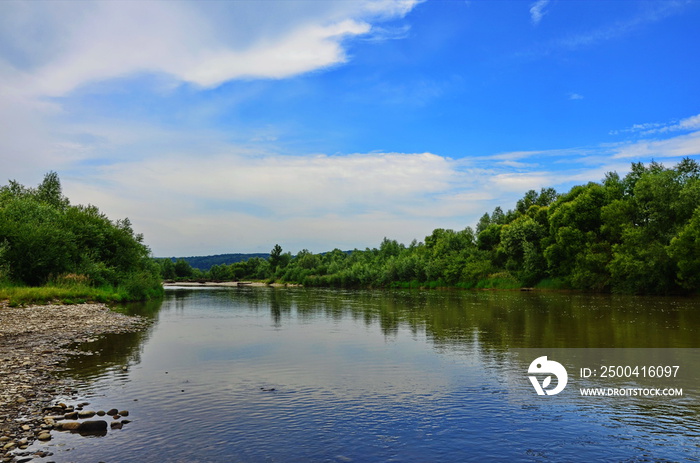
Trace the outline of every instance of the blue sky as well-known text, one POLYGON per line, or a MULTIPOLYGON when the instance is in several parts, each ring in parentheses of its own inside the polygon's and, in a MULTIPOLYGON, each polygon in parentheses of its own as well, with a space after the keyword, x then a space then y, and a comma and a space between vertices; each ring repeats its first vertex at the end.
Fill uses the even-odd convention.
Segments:
POLYGON ((433 1, 398 0, 316 1, 265 1, 211 2, 0 2, 0 178, 35 186, 50 169, 58 172, 71 202, 96 205, 113 219, 128 217, 157 256, 170 256, 269 251, 276 242, 294 253, 304 248, 316 252, 377 246, 385 235, 405 243, 422 239, 436 227, 462 229, 498 205, 508 210, 528 190, 551 186, 562 192, 577 184, 601 180, 607 171, 627 172, 631 162, 656 160, 671 166, 684 156, 700 158, 700 3, 696 1, 433 1))

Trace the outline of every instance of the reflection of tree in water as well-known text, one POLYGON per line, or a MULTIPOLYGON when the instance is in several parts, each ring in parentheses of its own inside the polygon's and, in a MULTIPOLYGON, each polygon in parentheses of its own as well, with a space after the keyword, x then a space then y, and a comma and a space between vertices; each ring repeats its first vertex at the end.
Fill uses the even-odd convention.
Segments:
POLYGON ((210 296, 226 303, 270 312, 274 326, 279 327, 291 319, 310 320, 320 316, 337 321, 349 317, 370 326, 378 324, 385 336, 395 336, 400 329, 409 329, 413 334, 424 333, 436 346, 465 345, 477 342, 485 349, 503 349, 520 347, 700 347, 698 301, 691 298, 671 298, 544 292, 496 291, 352 290, 285 288, 239 288, 211 292, 210 296))
POLYGON ((76 346, 76 350, 91 354, 71 356, 66 362, 67 370, 62 374, 76 379, 87 380, 93 379, 103 375, 106 370, 116 367, 126 367, 140 363, 141 348, 149 338, 158 319, 158 314, 164 301, 159 300, 139 303, 122 304, 114 309, 120 312, 132 315, 139 315, 149 320, 150 324, 142 330, 117 334, 108 334, 96 337, 94 341, 76 346))
POLYGON ((292 288, 250 288, 244 291, 230 291, 227 297, 269 309, 275 326, 279 326, 292 317, 293 311, 299 319, 310 319, 321 315, 334 320, 349 316, 368 325, 378 324, 386 336, 396 335, 401 328, 410 330, 414 334, 422 332, 437 346, 465 345, 477 342, 485 349, 503 349, 523 347, 700 347, 700 313, 697 309, 698 301, 691 298, 672 298, 544 292, 496 291, 357 291, 292 288))
MULTIPOLYGON (((227 310, 239 306, 248 310, 269 311, 273 325, 278 329, 293 319, 310 321, 321 316, 334 321, 350 318, 369 326, 378 325, 386 337, 396 336, 402 328, 415 335, 423 334, 438 348, 460 348, 478 345, 481 352, 495 354, 512 348, 561 347, 700 347, 700 312, 697 299, 580 294, 551 292, 487 291, 434 291, 416 290, 390 291, 310 289, 298 288, 236 288, 206 291, 196 290, 170 291, 163 302, 123 306, 120 311, 148 317, 157 322, 159 310, 184 310, 189 298, 196 298, 198 304, 214 304, 227 310)), ((83 345, 82 350, 99 352, 99 355, 80 355, 68 360, 68 375, 83 378, 95 377, 111 367, 139 363, 141 347, 149 337, 152 328, 137 332, 102 336, 97 341, 83 345)))

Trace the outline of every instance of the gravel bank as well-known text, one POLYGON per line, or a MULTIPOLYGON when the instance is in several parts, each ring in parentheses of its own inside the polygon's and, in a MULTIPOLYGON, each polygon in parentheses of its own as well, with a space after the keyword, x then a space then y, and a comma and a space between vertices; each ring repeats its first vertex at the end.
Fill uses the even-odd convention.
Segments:
POLYGON ((67 357, 79 353, 69 347, 75 343, 87 341, 102 334, 127 332, 142 329, 148 323, 145 319, 123 315, 112 311, 105 304, 49 305, 39 305, 16 308, 8 307, 5 302, 0 302, 0 462, 25 459, 29 455, 23 455, 22 451, 43 433, 42 441, 52 428, 46 424, 44 409, 50 407, 56 395, 70 395, 76 392, 68 380, 58 379, 52 374, 60 370, 67 357))

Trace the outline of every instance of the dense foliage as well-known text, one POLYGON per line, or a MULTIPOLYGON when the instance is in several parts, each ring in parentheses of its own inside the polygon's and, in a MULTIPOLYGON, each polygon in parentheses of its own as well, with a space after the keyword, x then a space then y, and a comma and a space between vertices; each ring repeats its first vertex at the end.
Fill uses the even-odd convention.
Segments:
POLYGON ((193 269, 207 270, 216 265, 226 265, 247 260, 254 257, 267 258, 269 254, 263 253, 232 253, 228 254, 223 254, 204 256, 196 256, 176 258, 170 258, 174 263, 181 259, 187 262, 193 269))
POLYGON ((500 207, 480 219, 475 231, 469 227, 460 231, 437 229, 421 243, 414 242, 407 246, 385 238, 379 248, 347 253, 337 249, 329 253, 317 254, 304 250, 293 256, 276 246, 268 259, 256 258, 229 265, 214 265, 207 273, 192 269, 184 262, 170 263, 172 277, 207 278, 218 280, 260 279, 316 286, 370 287, 429 287, 450 286, 468 288, 510 288, 527 287, 570 288, 590 291, 653 294, 696 292, 700 289, 700 166, 694 160, 685 159, 672 169, 655 162, 647 166, 640 163, 632 164, 630 172, 623 179, 616 173, 608 173, 602 182, 576 186, 561 196, 551 189, 529 190, 511 211, 504 212, 500 207))
POLYGON ((14 181, 0 188, 0 282, 5 285, 52 286, 87 286, 104 289, 106 293, 119 294, 121 298, 136 300, 145 299, 162 294, 159 269, 149 257, 150 252, 141 235, 135 234, 128 219, 112 222, 94 206, 71 205, 68 199, 63 196, 60 182, 57 174, 51 171, 37 188, 27 188, 14 181))

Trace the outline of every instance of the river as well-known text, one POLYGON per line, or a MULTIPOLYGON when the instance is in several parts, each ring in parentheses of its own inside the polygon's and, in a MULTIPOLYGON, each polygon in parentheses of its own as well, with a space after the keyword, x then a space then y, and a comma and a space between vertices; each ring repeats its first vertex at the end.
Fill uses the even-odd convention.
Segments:
MULTIPOLYGON (((88 402, 90 410, 127 409, 131 423, 98 437, 54 431, 50 442, 31 446, 54 453, 46 461, 65 462, 385 462, 544 461, 700 461, 700 300, 689 298, 660 298, 544 292, 494 291, 356 291, 291 288, 235 288, 170 288, 162 302, 131 305, 120 309, 152 318, 151 326, 143 332, 106 336, 80 346, 86 354, 72 357, 64 374, 78 381, 79 396, 57 398, 71 403, 88 402), (568 383, 560 394, 538 395, 528 371, 542 355, 559 362, 568 373, 568 383), (682 396, 581 396, 580 388, 591 386, 630 390, 638 387, 682 389, 682 396), (638 368, 679 366, 674 373, 641 378, 638 368), (617 371, 625 378, 602 377, 602 369, 614 362, 630 368, 617 371)), ((550 380, 537 375, 538 382, 545 390, 550 380)))

